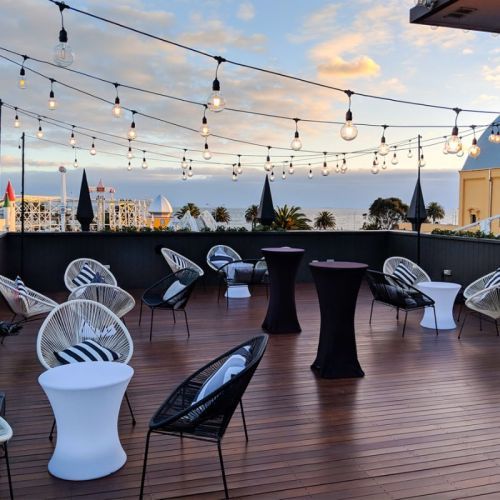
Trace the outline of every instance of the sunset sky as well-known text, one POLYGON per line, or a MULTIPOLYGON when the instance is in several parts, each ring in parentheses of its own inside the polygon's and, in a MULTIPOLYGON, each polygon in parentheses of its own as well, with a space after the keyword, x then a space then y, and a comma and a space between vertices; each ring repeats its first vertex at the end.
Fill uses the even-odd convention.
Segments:
MULTIPOLYGON (((486 110, 500 114, 500 38, 484 33, 409 25, 408 16, 414 0, 347 0, 334 2, 287 0, 262 1, 124 0, 113 2, 68 0, 69 5, 223 57, 359 92, 448 106, 486 110)), ((134 147, 147 151, 149 169, 141 170, 142 152, 136 152, 132 172, 127 172, 127 134, 132 114, 115 120, 109 104, 54 84, 58 110, 47 110, 50 82, 28 71, 26 90, 18 89, 19 66, 0 58, 0 98, 8 104, 76 125, 79 169, 73 169, 73 149, 34 138, 38 121, 21 115, 22 128, 13 128, 14 112, 4 107, 2 118, 2 154, 0 181, 3 186, 9 177, 20 192, 20 168, 19 133, 27 133, 26 193, 33 194, 59 194, 59 165, 68 167, 68 194, 77 195, 83 167, 93 185, 101 178, 106 186, 116 187, 117 197, 150 198, 163 193, 175 206, 191 201, 204 205, 224 204, 229 207, 243 207, 259 201, 267 149, 209 137, 212 161, 200 158, 204 141, 200 134, 136 116, 138 138, 134 147), (182 148, 186 148, 194 170, 193 179, 181 181, 182 148), (78 126, 95 129, 97 156, 88 153, 92 139, 78 134, 78 126), (244 172, 237 183, 231 181, 231 164, 236 162, 241 153, 244 172), (119 135, 120 146, 100 142, 101 131, 119 135)), ((206 101, 214 76, 216 61, 65 10, 65 24, 75 56, 73 68, 110 80, 197 101, 206 101)), ((305 207, 366 208, 376 196, 398 196, 409 202, 416 175, 416 156, 413 142, 413 159, 407 159, 406 151, 399 154, 400 163, 376 175, 370 173, 372 154, 349 161, 349 172, 321 177, 321 158, 300 160, 311 153, 271 150, 277 180, 271 185, 276 204, 297 204, 305 207), (282 164, 294 153, 297 164, 294 176, 281 180, 282 164), (313 162, 314 179, 307 179, 309 161, 313 162)), ((343 121, 348 102, 344 94, 226 64, 218 71, 226 106, 307 119, 343 121)), ((46 0, 2 0, 0 7, 0 47, 49 61, 61 27, 58 8, 46 0)), ((455 113, 380 101, 353 96, 352 109, 355 122, 395 125, 445 125, 445 128, 387 128, 387 143, 405 140, 421 133, 425 140, 450 134, 455 113)), ((212 133, 274 147, 288 148, 294 132, 294 121, 254 116, 224 110, 220 113, 206 112, 212 133)), ((422 171, 425 199, 454 209, 458 204, 458 173, 465 159, 443 154, 441 145, 423 150, 428 164, 422 171)), ((340 138, 338 125, 298 123, 304 150, 346 152, 377 148, 383 128, 359 127, 358 139, 348 143, 340 138)), ((198 130, 203 112, 201 107, 120 88, 121 105, 198 130)), ((115 87, 29 60, 25 66, 113 102, 115 87)), ((485 125, 496 119, 496 114, 460 114, 461 133, 470 133, 469 125, 485 125)), ((45 139, 68 145, 69 132, 43 123, 45 139)), ((0 55, 22 63, 22 58, 0 51, 0 55)))

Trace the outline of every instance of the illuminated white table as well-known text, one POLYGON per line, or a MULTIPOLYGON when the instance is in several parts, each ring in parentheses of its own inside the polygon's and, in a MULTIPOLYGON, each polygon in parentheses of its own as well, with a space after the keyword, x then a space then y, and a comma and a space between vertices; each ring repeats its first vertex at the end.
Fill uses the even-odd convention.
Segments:
POLYGON ((48 370, 40 375, 38 380, 49 400, 53 410, 57 426, 57 439, 56 446, 48 467, 51 474, 62 479, 71 480, 89 480, 109 475, 125 465, 127 457, 120 443, 118 432, 118 416, 122 400, 129 382, 133 374, 133 369, 126 364, 114 362, 83 362, 59 366, 48 370))
MULTIPOLYGON (((418 289, 430 297, 435 301, 435 310, 438 330, 444 330, 457 328, 453 315, 453 307, 455 299, 461 287, 459 284, 446 282, 434 282, 422 282, 416 285, 418 289)), ((434 315, 431 306, 424 309, 424 315, 420 324, 422 327, 435 329, 434 315)))

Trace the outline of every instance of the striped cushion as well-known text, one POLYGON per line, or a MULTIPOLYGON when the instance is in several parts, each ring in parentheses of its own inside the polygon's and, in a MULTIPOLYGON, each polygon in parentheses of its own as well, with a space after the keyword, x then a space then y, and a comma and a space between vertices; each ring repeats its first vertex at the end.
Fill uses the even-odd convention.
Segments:
POLYGON ((492 275, 488 280, 485 285, 486 288, 498 285, 500 285, 500 268, 498 268, 492 275))
POLYGON ((20 295, 24 297, 28 297, 28 290, 26 286, 22 280, 18 275, 15 279, 15 287, 16 287, 19 294, 20 295))
POLYGON ((393 271, 393 275, 406 285, 411 286, 417 281, 417 277, 407 266, 400 262, 393 271))
POLYGON ((96 276, 96 274, 91 268, 87 262, 82 267, 79 273, 76 277, 71 280, 76 286, 80 286, 85 285, 92 283, 96 276))
POLYGON ((59 352, 54 351, 54 354, 57 360, 62 364, 67 364, 79 362, 96 361, 115 361, 119 359, 119 354, 107 348, 92 340, 86 340, 59 352))

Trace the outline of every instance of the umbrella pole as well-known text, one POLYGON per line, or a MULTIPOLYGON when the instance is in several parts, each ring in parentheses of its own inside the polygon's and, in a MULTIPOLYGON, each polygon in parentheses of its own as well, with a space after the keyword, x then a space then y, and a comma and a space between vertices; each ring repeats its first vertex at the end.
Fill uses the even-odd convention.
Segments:
POLYGON ((21 261, 20 266, 20 275, 24 277, 24 246, 25 224, 25 134, 23 131, 21 138, 21 148, 22 152, 21 159, 21 246, 20 257, 21 261))
MULTIPOLYGON (((420 265, 421 249, 421 230, 420 211, 421 207, 420 206, 420 196, 417 196, 416 203, 416 212, 418 216, 417 225, 417 264, 420 265)), ((417 182, 420 189, 420 180, 421 158, 421 136, 419 133, 418 138, 418 171, 417 182)))

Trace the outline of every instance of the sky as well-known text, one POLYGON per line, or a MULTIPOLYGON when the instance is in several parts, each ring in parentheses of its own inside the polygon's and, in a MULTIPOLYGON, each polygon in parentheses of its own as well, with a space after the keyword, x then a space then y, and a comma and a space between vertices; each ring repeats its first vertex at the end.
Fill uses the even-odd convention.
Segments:
MULTIPOLYGON (((21 128, 13 128, 13 110, 3 107, 0 185, 10 179, 20 193, 20 132, 26 132, 26 194, 59 195, 60 185, 59 165, 67 167, 68 195, 77 196, 84 167, 91 186, 100 181, 116 190, 116 197, 146 199, 163 193, 175 207, 190 202, 211 206, 244 207, 259 201, 265 174, 264 164, 269 144, 276 177, 272 187, 275 204, 294 204, 304 207, 367 208, 377 196, 397 196, 409 203, 416 178, 415 138, 420 132, 426 145, 449 134, 455 117, 453 111, 424 108, 353 96, 352 109, 355 123, 387 124, 387 143, 408 143, 395 166, 387 158, 388 168, 374 176, 370 169, 383 127, 360 127, 357 139, 348 143, 339 136, 340 125, 298 122, 304 152, 289 150, 295 127, 293 120, 254 116, 225 110, 219 113, 206 112, 211 133, 260 145, 255 146, 209 136, 208 143, 213 155, 208 162, 200 156, 205 141, 198 133, 136 115, 137 138, 132 145, 136 148, 132 171, 127 171, 127 134, 132 116, 128 111, 119 120, 112 116, 111 105, 94 97, 114 101, 115 86, 29 60, 25 66, 56 80, 54 88, 58 106, 54 112, 46 108, 51 82, 28 71, 26 89, 18 89, 19 66, 0 57, 0 97, 6 104, 75 125, 79 168, 73 168, 74 152, 68 145, 69 131, 43 122, 44 140, 36 139, 37 119, 21 116, 21 128), (365 149, 371 153, 348 161, 347 174, 334 174, 335 155, 327 157, 331 175, 323 177, 321 151, 348 153, 365 149), (195 174, 187 181, 181 180, 183 148, 195 174), (240 153, 243 172, 236 183, 231 180, 232 166, 240 153), (93 139, 78 132, 81 126, 95 131, 96 156, 88 154, 93 139), (293 153, 296 172, 282 181, 281 172, 293 153), (57 80, 86 91, 86 95, 60 86, 57 80), (103 132, 116 135, 112 144, 103 141, 103 132), (140 168, 144 149, 149 168, 140 168), (309 167, 314 177, 308 180, 309 167)), ((69 5, 222 57, 358 92, 448 106, 500 112, 500 38, 484 33, 410 25, 408 19, 413 0, 370 1, 228 0, 125 0, 113 2, 67 0, 69 5)), ((63 15, 76 62, 70 67, 108 80, 204 103, 209 96, 217 62, 212 59, 89 18, 68 9, 63 15)), ((219 70, 221 90, 229 107, 315 120, 344 121, 347 104, 346 94, 223 63, 219 70)), ((59 9, 47 0, 2 0, 0 7, 0 47, 50 62, 60 27, 59 9)), ((425 202, 438 201, 449 210, 458 207, 458 173, 465 159, 442 154, 442 144, 424 148, 426 166, 421 170, 425 202)), ((204 108, 119 87, 122 106, 197 130, 200 126, 204 108)), ((470 125, 485 125, 496 118, 495 114, 463 113, 458 116, 462 134, 470 134, 470 125)), ((20 63, 23 59, 0 50, 0 54, 20 63)))

